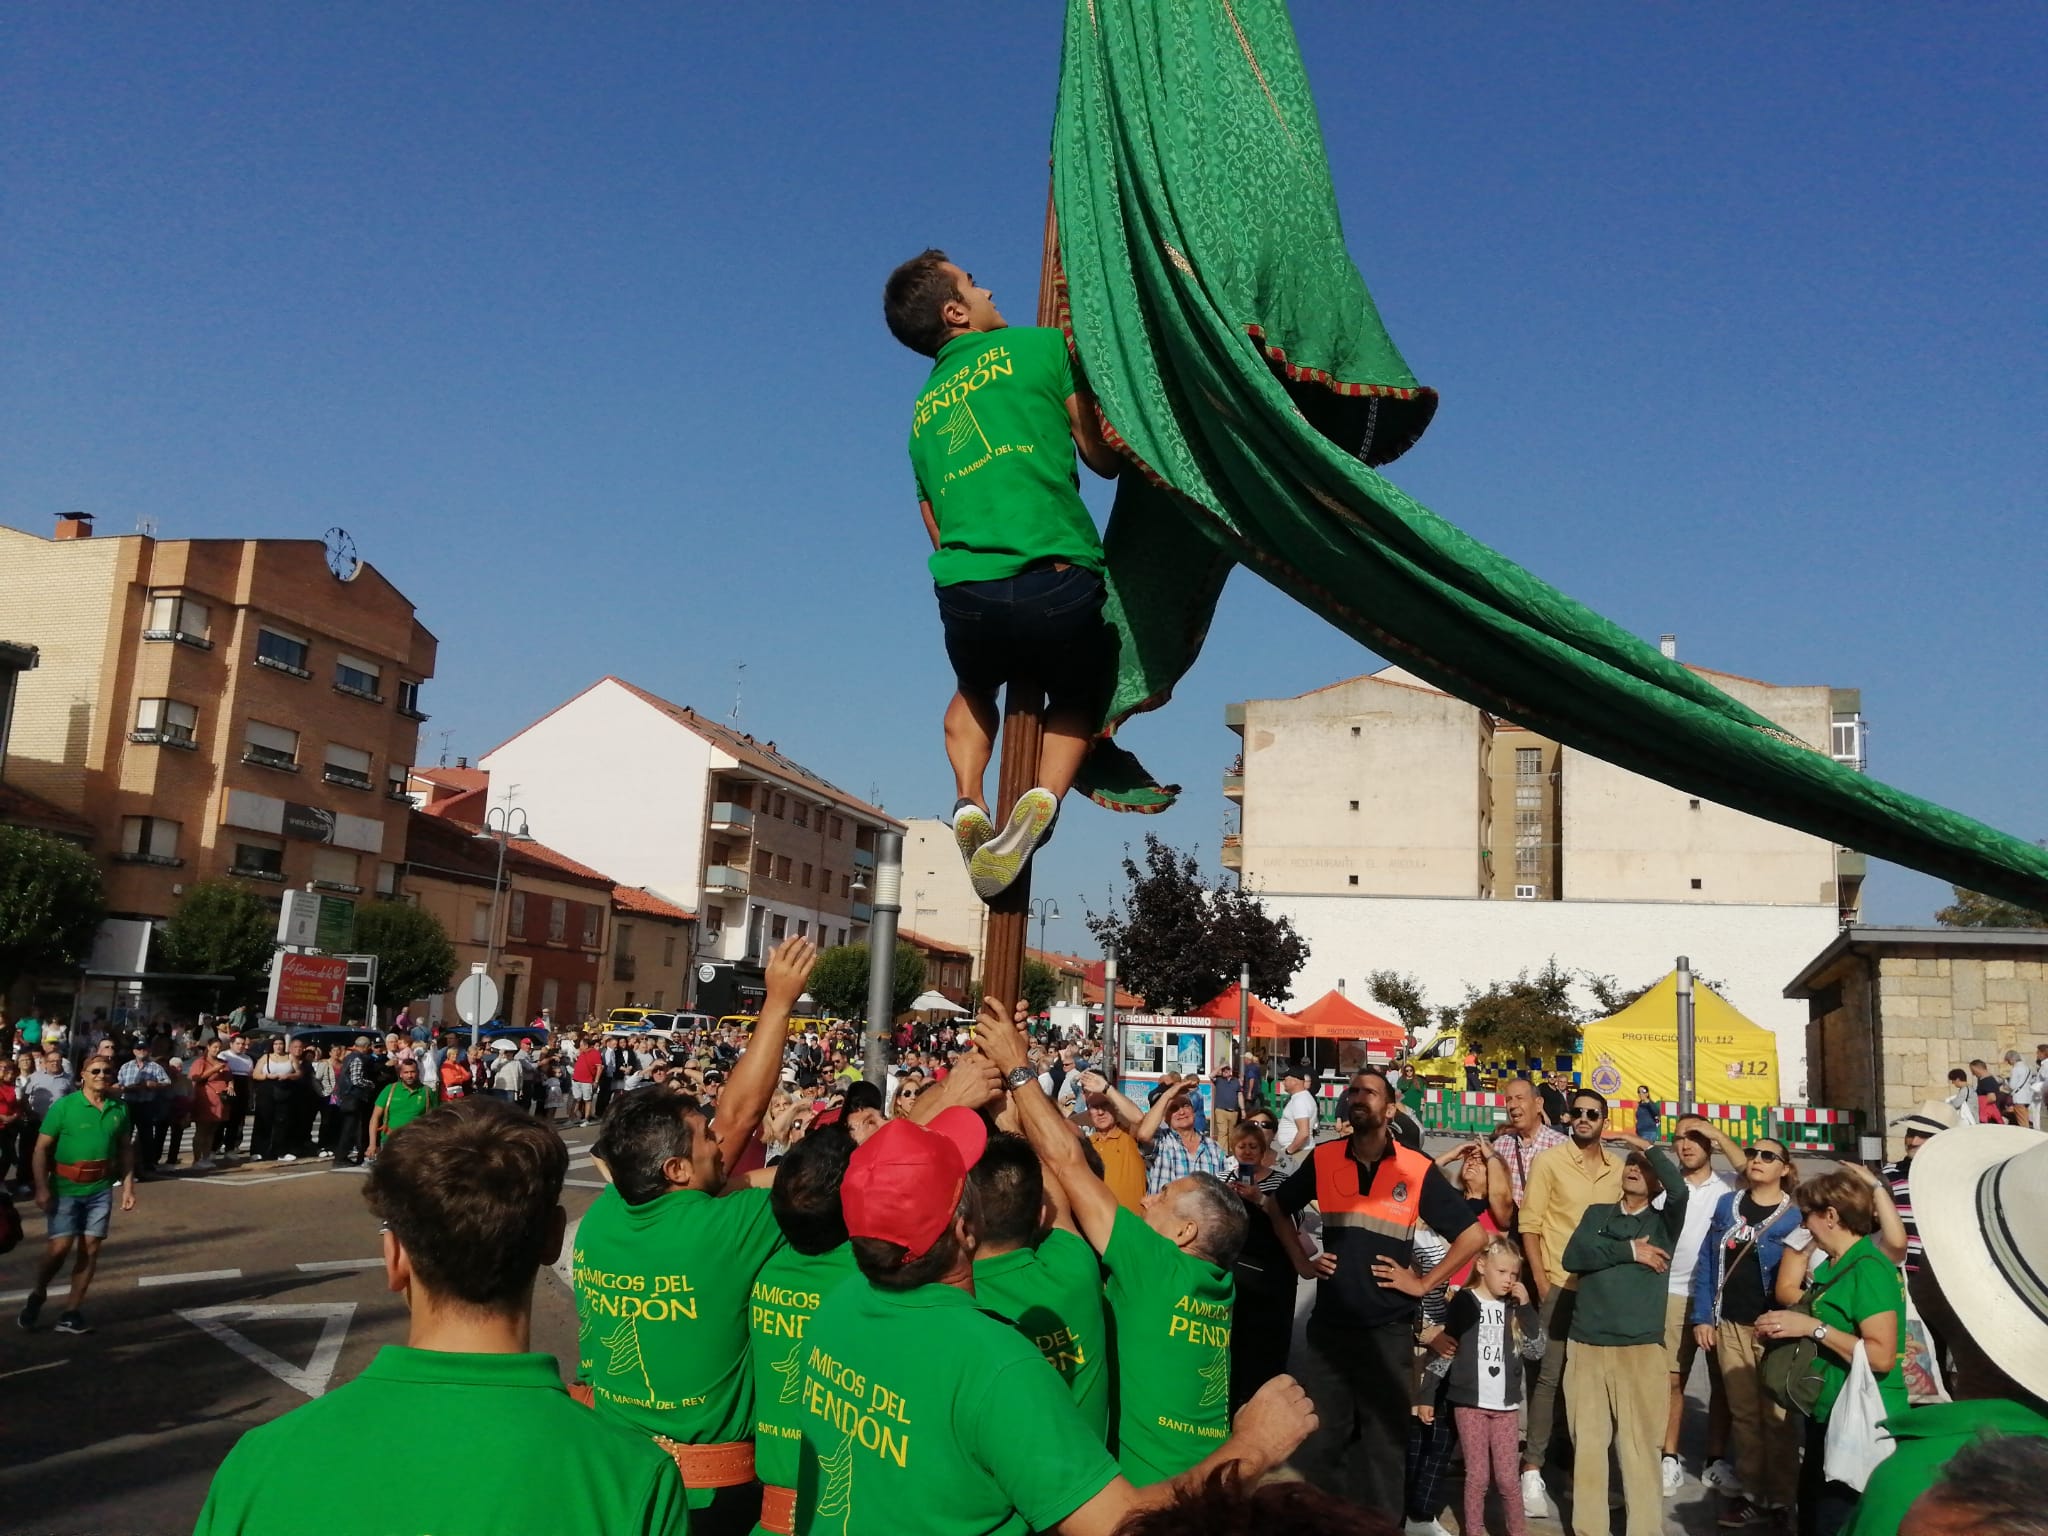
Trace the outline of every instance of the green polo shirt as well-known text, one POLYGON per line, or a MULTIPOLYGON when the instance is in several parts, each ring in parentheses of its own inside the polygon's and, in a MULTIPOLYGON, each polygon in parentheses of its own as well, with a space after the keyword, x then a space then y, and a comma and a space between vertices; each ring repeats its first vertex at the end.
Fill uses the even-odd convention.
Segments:
POLYGON ((1234 1281, 1230 1272, 1182 1250, 1131 1211, 1119 1207, 1103 1264, 1109 1275, 1107 1294, 1117 1342, 1119 1416, 1117 1453, 1125 1475, 1140 1488, 1179 1475, 1214 1452, 1229 1435, 1228 1393, 1234 1281))
MULTIPOLYGON (((724 1444, 749 1438, 753 1418, 748 1320, 750 1292, 760 1269, 782 1241, 765 1189, 746 1189, 718 1198, 693 1190, 677 1190, 635 1207, 609 1185, 594 1201, 576 1231, 573 1259, 579 1330, 579 1374, 593 1386, 596 1414, 649 1435, 660 1434, 687 1444, 724 1444)), ((705 1507, 715 1490, 691 1490, 691 1508, 705 1507)))
POLYGON ((821 1255, 808 1255, 784 1245, 762 1267, 753 1285, 748 1312, 754 1392, 754 1429, 757 1478, 764 1484, 793 1489, 796 1485, 802 1415, 799 1400, 806 1329, 826 1296, 857 1273, 850 1245, 843 1243, 821 1255))
POLYGON ((1116 1480, 1118 1468, 1036 1347, 1006 1321, 983 1311, 966 1291, 941 1284, 888 1293, 857 1277, 828 1296, 808 1328, 800 1394, 803 1430, 795 1528, 799 1536, 1009 1536, 1049 1531, 1116 1480))
POLYGON ((402 1128, 434 1106, 436 1099, 435 1089, 430 1084, 418 1083, 409 1088, 401 1082, 395 1081, 381 1090, 375 1106, 385 1111, 384 1131, 387 1137, 402 1128))
POLYGON ((1057 1228, 1047 1233, 1035 1250, 1029 1247, 974 1262, 975 1296, 980 1307, 1011 1320, 1037 1347, 1066 1383, 1085 1419, 1107 1444, 1110 1421, 1110 1379, 1101 1266, 1092 1248, 1075 1233, 1057 1228))
MULTIPOLYGON (((1902 1364, 1907 1341, 1904 1289, 1898 1270, 1868 1236, 1862 1236, 1837 1260, 1822 1259, 1813 1266, 1810 1278, 1810 1308, 1816 1318, 1849 1333, 1857 1333, 1860 1320, 1888 1310, 1895 1314, 1898 1352, 1891 1367, 1875 1377, 1887 1415, 1906 1413, 1910 1405, 1902 1364)), ((1823 1386, 1812 1417, 1824 1423, 1848 1379, 1849 1365, 1824 1347, 1817 1356, 1823 1370, 1823 1386)))
POLYGON ((1937 1480, 1951 1458, 1981 1435, 2048 1437, 2048 1417, 2022 1403, 2004 1399, 1985 1399, 1916 1407, 1888 1416, 1883 1425, 1894 1438, 1894 1449, 1875 1469, 1842 1536, 1894 1536, 1913 1502, 1937 1480))
POLYGON ((55 1101, 41 1123, 38 1134, 57 1138, 51 1157, 51 1185, 56 1194, 66 1196, 91 1196, 111 1187, 118 1167, 119 1152, 132 1124, 127 1106, 110 1096, 96 1110, 82 1089, 55 1101), (76 1182, 54 1174, 55 1165, 104 1160, 108 1165, 108 1176, 89 1183, 76 1182))
POLYGON ((993 332, 964 334, 943 345, 915 406, 909 447, 919 495, 931 507, 940 541, 928 564, 934 582, 939 586, 1012 577, 1036 561, 1057 560, 1101 572, 1105 562, 1101 540, 1078 490, 1077 460, 1065 401, 1076 392, 1064 335, 1056 329, 1013 327, 993 332))
POLYGON ((437 1536, 504 1536, 511 1531, 546 1531, 552 1536, 684 1536, 688 1524, 684 1488, 671 1458, 645 1437, 623 1432, 582 1408, 564 1391, 555 1358, 547 1354, 465 1355, 386 1345, 357 1379, 242 1435, 216 1472, 194 1536, 260 1536, 317 1529, 324 1536, 376 1536, 430 1532, 437 1536), (390 1463, 392 1426, 458 1425, 488 1441, 488 1470, 481 1476, 375 1478, 369 1470, 390 1463))

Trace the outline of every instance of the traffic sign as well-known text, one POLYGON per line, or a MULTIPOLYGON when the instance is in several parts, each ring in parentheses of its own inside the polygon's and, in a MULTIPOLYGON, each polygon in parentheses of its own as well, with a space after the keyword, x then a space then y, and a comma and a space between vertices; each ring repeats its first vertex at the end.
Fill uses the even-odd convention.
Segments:
POLYGON ((274 960, 265 1011, 267 1016, 284 1024, 338 1026, 344 1022, 344 990, 347 982, 348 962, 342 958, 279 951, 274 960))
POLYGON ((465 978, 457 987, 455 1004, 458 1015, 464 1023, 474 1027, 482 1025, 495 1016, 499 999, 498 988, 488 974, 478 971, 465 978))

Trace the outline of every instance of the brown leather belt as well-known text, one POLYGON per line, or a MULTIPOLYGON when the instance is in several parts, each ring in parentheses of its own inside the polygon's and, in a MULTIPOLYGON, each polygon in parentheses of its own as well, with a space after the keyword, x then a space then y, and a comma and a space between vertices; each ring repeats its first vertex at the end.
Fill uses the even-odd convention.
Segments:
POLYGON ((671 1455, 681 1473, 685 1487, 692 1489, 714 1489, 741 1485, 754 1481, 755 1450, 752 1440, 708 1445, 685 1444, 657 1435, 654 1442, 671 1455))
MULTIPOLYGON (((708 1445, 684 1444, 656 1434, 651 1437, 675 1462, 687 1488, 719 1488, 742 1485, 754 1480, 754 1445, 751 1440, 708 1445)), ((578 1381, 569 1385, 567 1390, 573 1400, 586 1407, 594 1407, 594 1388, 590 1383, 578 1381)), ((791 1491, 790 1496, 792 1512, 794 1495, 791 1491)))
POLYGON ((759 1523, 762 1529, 776 1536, 793 1536, 796 1490, 764 1484, 759 1523))
POLYGON ((90 1160, 74 1163, 57 1163, 54 1168, 55 1175, 71 1183, 88 1184, 100 1182, 107 1179, 111 1165, 108 1160, 90 1160))

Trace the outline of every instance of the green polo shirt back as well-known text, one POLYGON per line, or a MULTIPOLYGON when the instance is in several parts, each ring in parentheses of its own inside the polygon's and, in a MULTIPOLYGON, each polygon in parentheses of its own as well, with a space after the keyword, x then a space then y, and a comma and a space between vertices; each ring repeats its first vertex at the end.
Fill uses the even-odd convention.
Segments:
POLYGON ((1894 1536, 1913 1502, 1935 1482, 1950 1460, 1980 1435, 2048 1437, 2048 1417, 2023 1403, 2002 1399, 1984 1399, 1916 1407, 1889 1415, 1883 1423, 1896 1442, 1892 1451, 1875 1469, 1842 1536, 1894 1536))
POLYGON ((1064 334, 1057 329, 1013 327, 955 337, 941 348, 915 407, 909 447, 920 498, 930 505, 940 538, 928 566, 937 586, 1009 578, 1038 561, 1062 561, 1100 573, 1105 563, 1100 537, 1077 487, 1077 459, 1065 403, 1075 390, 1064 334))
POLYGON ((887 1292, 857 1277, 829 1295, 808 1328, 800 1394, 803 1428, 795 1526, 798 1536, 1018 1536, 1051 1530, 1117 1478, 1118 1468, 1075 1406, 1064 1383, 1031 1342, 1005 1320, 980 1310, 973 1296, 953 1286, 929 1285, 906 1292, 887 1292))
POLYGON ((1066 1381, 1079 1409, 1106 1445, 1109 1439, 1111 1398, 1107 1330, 1101 1267, 1093 1249, 1075 1233, 1055 1228, 1034 1248, 1023 1248, 974 1262, 975 1294, 978 1305, 1013 1322, 1066 1381))
POLYGON ((826 1296, 858 1274, 849 1244, 844 1243, 820 1255, 808 1255, 784 1245, 766 1262, 755 1281, 749 1305, 749 1325, 754 1383, 754 1431, 757 1478, 765 1485, 795 1488, 802 1428, 800 1398, 806 1332, 826 1296))
POLYGON ((82 1184, 52 1173, 51 1182, 55 1194, 67 1196, 89 1196, 112 1187, 119 1151, 132 1123, 127 1106, 110 1097, 96 1110, 82 1090, 55 1101, 39 1127, 39 1134, 57 1138, 51 1159, 51 1165, 105 1160, 109 1165, 108 1175, 97 1181, 82 1184))
POLYGON ((217 1470, 194 1536, 270 1536, 274 1533, 318 1531, 324 1536, 496 1536, 531 1530, 561 1536, 686 1536, 688 1521, 684 1490, 672 1459, 646 1438, 605 1423, 566 1395, 554 1357, 545 1354, 473 1355, 386 1346, 357 1379, 242 1436, 217 1470), (488 1446, 485 1470, 474 1476, 375 1476, 374 1468, 390 1464, 394 1426, 438 1426, 479 1436, 488 1446))
POLYGON ((1116 1331, 1118 1364, 1118 1457, 1127 1478, 1140 1487, 1175 1477, 1215 1452, 1229 1436, 1229 1352, 1235 1291, 1232 1273, 1181 1249, 1127 1209, 1119 1208, 1103 1262, 1109 1276, 1107 1296, 1116 1331))
MULTIPOLYGON (((579 1320, 579 1372, 592 1387, 598 1417, 689 1444, 724 1444, 752 1437, 752 1385, 749 1334, 749 1295, 762 1266, 782 1242, 765 1189, 745 1189, 717 1198, 692 1190, 675 1190, 635 1207, 608 1185, 581 1220, 574 1242, 574 1282, 579 1320)), ((692 1490, 692 1508, 709 1504, 713 1490, 692 1490)))

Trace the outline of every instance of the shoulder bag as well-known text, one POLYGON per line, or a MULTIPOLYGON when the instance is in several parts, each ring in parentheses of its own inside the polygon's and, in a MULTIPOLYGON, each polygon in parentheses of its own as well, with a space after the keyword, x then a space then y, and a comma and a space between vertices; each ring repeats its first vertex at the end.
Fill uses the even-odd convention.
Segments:
MULTIPOLYGON (((1819 1341, 1807 1333, 1795 1338, 1774 1341, 1765 1348, 1758 1365, 1759 1381, 1764 1391, 1781 1406, 1811 1417, 1824 1390, 1827 1377, 1819 1341)), ((1808 1292, 1798 1305, 1779 1309, 1820 1321, 1813 1307, 1818 1297, 1856 1266, 1848 1264, 1808 1292)))

